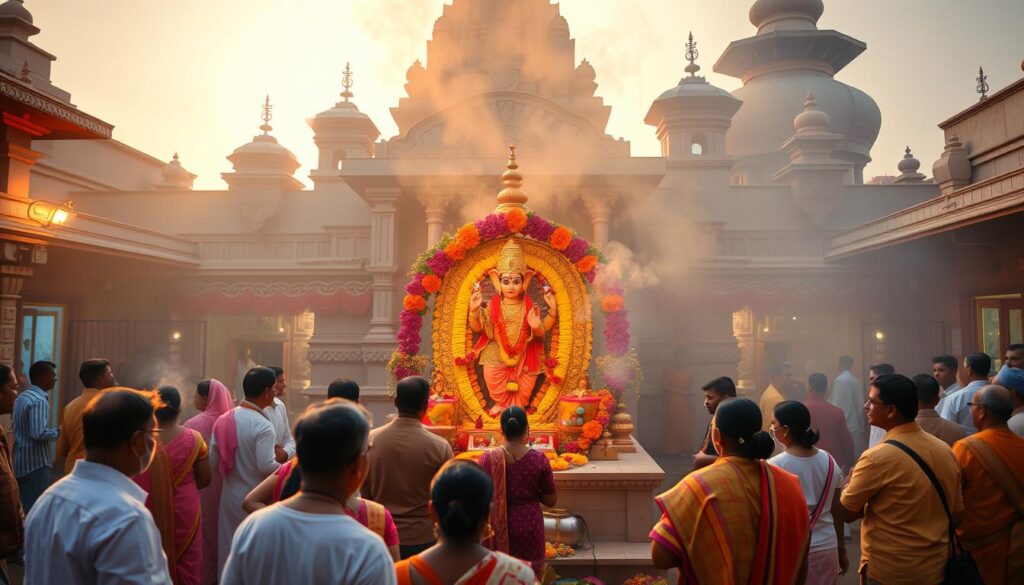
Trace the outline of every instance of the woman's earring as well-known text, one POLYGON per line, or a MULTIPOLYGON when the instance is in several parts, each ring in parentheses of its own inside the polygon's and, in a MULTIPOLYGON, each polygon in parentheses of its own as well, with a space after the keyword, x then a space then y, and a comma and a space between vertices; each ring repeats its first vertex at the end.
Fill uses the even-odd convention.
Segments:
POLYGON ((483 540, 485 541, 490 539, 495 536, 495 532, 490 522, 488 522, 485 528, 485 534, 483 540))

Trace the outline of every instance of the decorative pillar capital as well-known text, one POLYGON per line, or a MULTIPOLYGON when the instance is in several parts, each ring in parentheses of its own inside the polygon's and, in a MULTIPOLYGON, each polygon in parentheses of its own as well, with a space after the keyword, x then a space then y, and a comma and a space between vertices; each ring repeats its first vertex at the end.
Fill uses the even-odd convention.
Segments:
POLYGON ((593 242, 599 246, 604 246, 609 242, 610 238, 609 228, 612 209, 617 198, 616 194, 597 192, 589 192, 581 195, 582 201, 590 216, 593 232, 593 242))

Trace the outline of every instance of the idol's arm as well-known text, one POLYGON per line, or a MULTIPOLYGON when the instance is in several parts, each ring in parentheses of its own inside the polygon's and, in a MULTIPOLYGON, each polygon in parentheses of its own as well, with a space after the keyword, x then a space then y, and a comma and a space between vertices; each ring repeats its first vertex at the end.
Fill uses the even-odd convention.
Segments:
POLYGON ((543 331, 541 335, 550 331, 554 326, 557 321, 557 310, 552 306, 549 311, 548 315, 544 318, 543 323, 543 331))
POLYGON ((478 333, 483 329, 480 317, 480 313, 479 309, 474 311, 472 309, 469 314, 469 325, 474 333, 478 333))

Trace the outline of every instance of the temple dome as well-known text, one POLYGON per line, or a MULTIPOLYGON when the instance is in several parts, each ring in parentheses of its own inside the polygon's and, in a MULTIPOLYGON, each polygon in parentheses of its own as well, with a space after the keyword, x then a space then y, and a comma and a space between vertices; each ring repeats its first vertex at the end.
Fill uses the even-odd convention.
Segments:
POLYGON ((758 32, 782 29, 795 30, 813 30, 824 11, 823 0, 757 0, 749 10, 749 18, 751 23, 758 28, 758 32))
POLYGON ((196 175, 186 170, 180 162, 178 154, 174 153, 172 160, 165 165, 161 172, 161 181, 155 186, 159 189, 171 189, 188 190, 192 189, 193 183, 196 175))
POLYGON ((287 157, 295 159, 295 155, 285 147, 279 144, 276 138, 268 134, 255 136, 252 141, 237 148, 233 151, 232 156, 241 154, 246 155, 275 155, 287 157))
POLYGON ((865 92, 820 73, 801 71, 788 71, 760 77, 755 82, 731 92, 745 104, 733 119, 732 127, 727 136, 727 147, 731 155, 739 158, 780 152, 778 147, 792 135, 794 119, 801 114, 806 95, 809 91, 814 93, 820 110, 830 116, 830 131, 843 135, 845 139, 838 148, 861 156, 870 161, 869 152, 881 128, 881 113, 875 101, 865 92))
POLYGON ((714 71, 742 79, 744 86, 732 92, 744 104, 735 117, 726 138, 728 152, 735 157, 734 178, 742 184, 763 184, 771 182, 771 177, 789 163, 789 158, 779 147, 793 135, 792 121, 800 114, 807 92, 814 92, 819 109, 830 117, 829 131, 843 137, 833 151, 838 158, 854 164, 854 183, 862 183, 864 166, 871 160, 870 151, 881 128, 881 113, 875 101, 865 92, 836 80, 834 76, 867 48, 865 44, 837 31, 817 29, 816 23, 823 10, 822 0, 756 0, 750 11, 751 22, 759 27, 757 34, 744 39, 733 41, 715 64, 714 71))
POLYGON ((33 23, 33 16, 24 5, 23 0, 8 0, 0 5, 0 17, 12 17, 21 18, 29 23, 33 23))

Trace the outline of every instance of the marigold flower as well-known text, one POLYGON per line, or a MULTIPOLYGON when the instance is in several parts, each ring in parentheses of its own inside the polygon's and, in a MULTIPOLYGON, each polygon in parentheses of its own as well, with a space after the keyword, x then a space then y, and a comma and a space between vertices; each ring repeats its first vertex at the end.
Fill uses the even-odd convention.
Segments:
POLYGON ((465 250, 469 250, 476 247, 479 244, 480 240, 479 232, 474 224, 466 224, 459 229, 456 234, 456 242, 465 250))
POLYGON ((564 227, 557 227, 552 233, 549 239, 549 243, 556 249, 560 251, 564 251, 568 247, 572 240, 573 236, 571 231, 564 227))
POLYGON ((405 295, 403 302, 403 308, 410 311, 421 312, 426 308, 426 300, 422 296, 414 295, 405 295))
POLYGON ((593 441, 601 437, 604 431, 602 425, 596 421, 589 421, 582 426, 582 438, 593 441))
POLYGON ((513 233, 518 233, 526 226, 528 219, 526 214, 522 209, 516 208, 511 208, 506 214, 506 218, 509 230, 513 233))
POLYGON ((604 296, 601 303, 602 309, 605 313, 613 313, 621 311, 624 307, 624 300, 622 295, 612 295, 604 296))
POLYGON ((595 268, 597 264, 597 258, 592 255, 587 255, 580 259, 576 264, 577 270, 582 273, 586 273, 589 272, 595 268))
POLYGON ((440 278, 435 275, 430 274, 423 277, 422 282, 423 288, 429 293, 436 293, 440 289, 442 282, 440 278))
POLYGON ((445 254, 453 260, 460 260, 464 258, 467 250, 457 241, 452 241, 443 250, 445 254))

